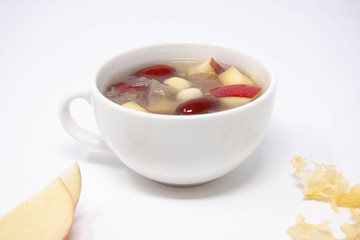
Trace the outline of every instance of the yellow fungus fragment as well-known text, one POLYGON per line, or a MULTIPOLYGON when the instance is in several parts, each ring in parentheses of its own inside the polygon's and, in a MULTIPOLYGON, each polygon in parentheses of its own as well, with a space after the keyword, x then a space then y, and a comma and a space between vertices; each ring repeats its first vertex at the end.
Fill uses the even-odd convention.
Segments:
POLYGON ((296 225, 292 226, 293 227, 288 228, 287 233, 293 240, 337 240, 333 235, 333 234, 330 227, 329 226, 329 222, 327 221, 324 222, 319 224, 313 225, 305 223, 305 219, 303 215, 298 215, 296 221, 296 225))
POLYGON ((356 223, 359 224, 360 224, 360 208, 356 209, 350 209, 350 212, 355 220, 356 223))
POLYGON ((339 207, 348 207, 355 208, 360 207, 360 184, 356 185, 350 189, 348 181, 343 175, 342 172, 338 171, 333 165, 320 164, 313 161, 309 161, 305 158, 297 156, 292 159, 292 165, 296 168, 295 175, 302 180, 305 185, 303 192, 304 195, 309 198, 321 201, 329 201, 333 210, 337 211, 339 207))
POLYGON ((339 206, 343 207, 356 208, 360 208, 360 184, 357 184, 351 188, 349 192, 343 194, 338 198, 337 203, 339 206))
MULTIPOLYGON (((335 238, 329 226, 329 221, 324 221, 323 223, 317 224, 312 225, 312 224, 305 223, 305 219, 303 215, 298 215, 295 225, 287 229, 287 234, 294 240, 341 240, 336 238, 335 238)), ((342 240, 360 240, 360 224, 354 224, 346 223, 340 227, 342 232, 346 235, 346 238, 342 240)))
MULTIPOLYGON (((349 186, 348 179, 344 178, 342 173, 336 169, 334 165, 330 165, 320 164, 301 157, 297 156, 292 159, 291 163, 295 169, 295 175, 305 184, 303 193, 307 198, 322 201, 329 201, 333 210, 338 210, 338 207, 345 207, 350 208, 350 211, 356 223, 347 223, 341 226, 341 231, 347 236, 342 240, 360 240, 360 183, 350 188, 349 186)), ((313 225, 305 223, 305 219, 303 215, 298 215, 296 224, 287 230, 288 235, 294 240, 341 240, 334 237, 327 221, 320 224, 313 225)))
POLYGON ((343 240, 360 240, 360 225, 358 224, 353 224, 347 223, 341 226, 342 233, 343 231, 346 236, 347 237, 343 240))

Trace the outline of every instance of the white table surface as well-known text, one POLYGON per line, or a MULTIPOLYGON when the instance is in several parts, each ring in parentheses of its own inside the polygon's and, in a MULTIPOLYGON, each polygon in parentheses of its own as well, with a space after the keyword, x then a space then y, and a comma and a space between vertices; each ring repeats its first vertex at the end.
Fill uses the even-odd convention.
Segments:
MULTIPOLYGON (((355 0, 305 1, 238 1, 234 0, 172 1, 39 1, 0 0, 0 216, 46 185, 75 160, 79 162, 83 182, 81 194, 69 240, 138 239, 291 239, 285 233, 287 228, 295 223, 296 214, 304 214, 308 222, 316 224, 328 219, 337 237, 343 237, 338 226, 351 220, 346 211, 332 212, 328 203, 305 201, 298 181, 294 176, 290 160, 296 155, 312 155, 316 161, 335 165, 342 170, 352 186, 360 182, 360 76, 360 2, 355 0), (127 169, 114 155, 94 151, 72 139, 63 129, 58 120, 57 109, 61 98, 74 91, 86 89, 96 70, 107 58, 130 48, 164 41, 195 41, 216 43, 246 49, 266 59, 276 70, 278 77, 276 108, 266 136, 256 152, 241 166, 226 176, 204 185, 190 188, 176 188, 159 184, 146 179, 127 169)), ((78 122, 92 131, 96 131, 91 109, 86 103, 80 101, 73 104, 72 109, 78 122)))

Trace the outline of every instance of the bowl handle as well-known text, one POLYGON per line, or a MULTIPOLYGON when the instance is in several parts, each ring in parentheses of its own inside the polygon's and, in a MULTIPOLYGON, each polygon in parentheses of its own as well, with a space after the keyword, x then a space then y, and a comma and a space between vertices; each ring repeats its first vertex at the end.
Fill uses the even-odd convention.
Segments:
POLYGON ((91 96, 89 92, 80 92, 76 93, 70 95, 64 99, 60 105, 58 112, 61 124, 64 128, 73 138, 82 143, 95 149, 107 152, 111 152, 111 151, 103 140, 99 135, 92 133, 86 130, 80 126, 76 123, 71 115, 70 110, 70 106, 72 101, 79 98, 87 101, 92 106, 91 100, 91 96))

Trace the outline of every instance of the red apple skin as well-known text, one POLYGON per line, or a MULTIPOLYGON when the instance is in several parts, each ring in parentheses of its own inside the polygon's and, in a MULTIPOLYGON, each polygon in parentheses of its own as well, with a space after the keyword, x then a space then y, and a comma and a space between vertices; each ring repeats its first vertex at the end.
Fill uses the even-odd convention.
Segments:
POLYGON ((216 73, 217 74, 219 75, 220 74, 224 72, 225 70, 213 59, 215 58, 211 58, 210 64, 216 73))
POLYGON ((210 93, 214 96, 218 98, 229 97, 237 97, 254 98, 261 90, 261 88, 257 87, 250 86, 244 85, 226 85, 228 86, 223 86, 210 90, 210 93))
POLYGON ((125 82, 120 82, 122 83, 117 83, 113 85, 111 85, 108 89, 108 91, 112 91, 119 95, 125 93, 142 94, 147 95, 149 91, 149 88, 145 86, 132 86, 128 84, 125 82))
POLYGON ((179 105, 177 109, 176 110, 176 114, 179 115, 186 115, 203 114, 210 113, 214 112, 218 110, 220 105, 216 99, 209 97, 201 97, 199 98, 191 99, 179 105))
POLYGON ((175 69, 171 67, 164 65, 155 65, 146 68, 136 73, 135 74, 136 77, 145 77, 150 79, 161 80, 159 81, 164 80, 174 75, 175 71, 175 69))

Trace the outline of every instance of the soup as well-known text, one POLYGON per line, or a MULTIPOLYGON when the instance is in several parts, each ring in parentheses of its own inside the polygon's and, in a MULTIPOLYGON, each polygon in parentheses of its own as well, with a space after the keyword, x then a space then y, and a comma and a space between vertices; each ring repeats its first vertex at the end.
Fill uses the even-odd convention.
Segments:
POLYGON ((241 106, 250 102, 257 98, 262 93, 262 89, 258 82, 253 76, 240 71, 237 67, 212 59, 175 59, 156 64, 133 72, 129 74, 115 77, 102 93, 110 100, 124 107, 138 111, 147 112, 157 114, 180 115, 206 114, 230 109, 241 106))

